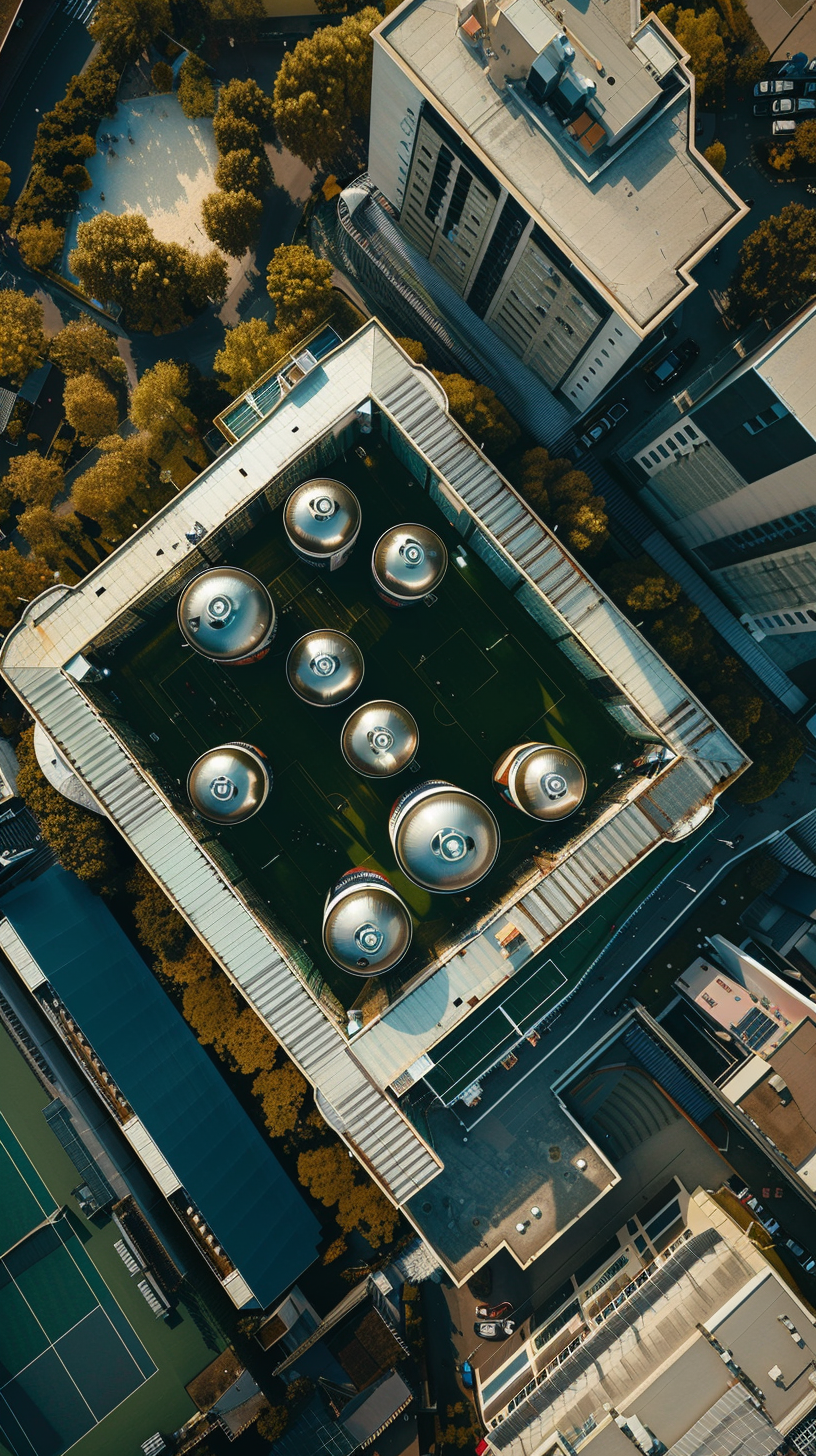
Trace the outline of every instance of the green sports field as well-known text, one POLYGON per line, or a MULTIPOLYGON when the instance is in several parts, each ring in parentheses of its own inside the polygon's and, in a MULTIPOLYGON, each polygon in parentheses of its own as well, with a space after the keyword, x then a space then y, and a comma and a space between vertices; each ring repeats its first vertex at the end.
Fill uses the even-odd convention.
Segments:
POLYGON ((228 560, 254 572, 270 588, 281 616, 273 651, 260 663, 232 669, 217 666, 184 647, 172 604, 107 659, 115 710, 138 731, 182 792, 189 768, 199 753, 231 738, 245 739, 269 755, 274 785, 262 812, 245 824, 220 831, 219 837, 258 894, 306 951, 345 1006, 360 994, 360 981, 334 968, 322 950, 320 931, 325 894, 341 873, 352 866, 370 866, 386 873, 409 904, 415 920, 415 947, 388 979, 391 992, 418 970, 455 921, 471 921, 500 895, 535 849, 553 847, 581 827, 579 818, 545 829, 502 802, 490 781, 497 756, 514 743, 532 738, 570 746, 587 766, 591 800, 613 781, 612 763, 633 748, 566 658, 471 548, 459 565, 454 553, 460 538, 383 442, 368 442, 369 464, 351 454, 330 472, 350 485, 361 501, 364 525, 350 561, 335 573, 315 572, 295 560, 283 533, 280 508, 235 543, 228 560), (405 879, 395 867, 387 832, 389 809, 403 789, 426 778, 445 778, 487 799, 499 819, 503 848, 496 868, 468 898, 433 896, 405 879), (368 568, 373 544, 388 526, 410 521, 425 522, 442 535, 452 556, 435 603, 392 612, 375 596, 368 568), (420 725, 417 760, 408 770, 382 783, 362 778, 347 766, 340 751, 341 726, 355 705, 380 696, 405 704, 420 725), (365 654, 365 679, 358 694, 333 710, 308 707, 293 694, 285 680, 285 659, 293 642, 313 626, 335 626, 351 635, 365 654))

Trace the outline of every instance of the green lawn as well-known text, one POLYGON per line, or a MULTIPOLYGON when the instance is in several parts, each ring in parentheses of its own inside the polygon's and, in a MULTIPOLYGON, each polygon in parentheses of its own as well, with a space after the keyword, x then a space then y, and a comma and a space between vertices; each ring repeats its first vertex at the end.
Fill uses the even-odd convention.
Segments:
MULTIPOLYGON (((56 1205, 69 1207, 72 1226, 99 1276, 123 1312, 158 1371, 72 1448, 80 1456, 140 1456, 140 1443, 157 1430, 172 1432, 193 1415, 195 1409, 183 1386, 209 1362, 224 1342, 208 1343, 183 1303, 178 1307, 179 1320, 172 1326, 156 1320, 128 1275, 113 1246, 119 1234, 111 1219, 98 1226, 81 1217, 70 1194, 79 1176, 46 1123, 41 1111, 50 1099, 4 1032, 0 1029, 0 1110, 56 1205)), ((73 1269, 63 1274, 59 1288, 39 1292, 44 1302, 48 1296, 55 1307, 67 1296, 63 1283, 73 1269)), ((0 1437, 0 1451, 9 1450, 0 1437)), ((107 1298, 100 1284, 100 1299, 107 1298)))
POLYGON ((471 920, 500 894, 535 847, 553 847, 580 827, 580 818, 546 829, 504 804, 491 784, 491 770, 501 751, 527 737, 568 745, 585 762, 590 784, 588 803, 613 782, 612 764, 634 747, 587 688, 585 681, 471 549, 464 568, 452 560, 435 605, 390 612, 375 596, 369 573, 370 552, 381 531, 400 521, 426 522, 441 534, 452 552, 458 539, 433 502, 415 485, 384 443, 368 443, 370 466, 352 455, 331 468, 359 494, 363 513, 363 530, 350 562, 332 575, 312 571, 295 560, 285 538, 279 508, 236 543, 231 560, 252 570, 269 586, 282 616, 271 654, 258 664, 224 670, 183 647, 172 604, 109 659, 118 709, 150 746, 182 791, 188 770, 199 753, 234 736, 255 744, 269 755, 275 782, 264 809, 247 824, 222 831, 220 838, 252 885, 309 955, 345 1006, 359 994, 361 982, 335 969, 322 952, 320 930, 323 901, 331 885, 347 868, 366 865, 386 872, 409 904, 415 919, 415 948, 387 982, 391 992, 419 969, 455 917, 471 920), (429 777, 449 779, 488 800, 501 825, 502 851, 496 869, 469 898, 431 896, 396 871, 386 829, 391 805, 404 788, 429 777), (418 768, 380 783, 357 776, 340 753, 340 729, 354 706, 382 696, 408 706, 419 724, 418 768), (366 668, 363 686, 348 703, 333 709, 313 709, 294 697, 283 672, 291 643, 314 625, 335 626, 351 635, 363 650, 366 668))

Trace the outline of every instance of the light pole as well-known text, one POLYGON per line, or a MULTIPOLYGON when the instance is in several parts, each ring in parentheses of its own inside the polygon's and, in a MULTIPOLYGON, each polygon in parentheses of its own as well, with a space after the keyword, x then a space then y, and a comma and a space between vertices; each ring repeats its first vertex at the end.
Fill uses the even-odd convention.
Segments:
POLYGON ((716 842, 722 843, 728 847, 733 850, 736 846, 732 840, 722 838, 718 838, 716 842))
POLYGON ((691 892, 691 893, 696 895, 697 889, 688 883, 678 879, 677 883, 679 884, 691 892))

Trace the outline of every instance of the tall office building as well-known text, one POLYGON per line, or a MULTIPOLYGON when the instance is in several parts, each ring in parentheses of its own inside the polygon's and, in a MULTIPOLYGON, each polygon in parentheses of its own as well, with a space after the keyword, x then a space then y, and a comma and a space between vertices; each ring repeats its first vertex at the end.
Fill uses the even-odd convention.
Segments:
POLYGON ((643 486, 642 496, 688 555, 701 567, 755 633, 776 635, 816 633, 816 384, 812 362, 816 354, 816 305, 811 305, 679 416, 684 397, 656 412, 640 432, 625 442, 621 453, 643 486))
POLYGON ((375 31, 368 195, 358 185, 347 190, 350 210, 381 208, 417 252, 517 356, 562 400, 584 411, 636 349, 695 288, 691 270, 743 213, 743 204, 694 148, 693 84, 683 51, 655 17, 639 23, 628 0, 553 5, 531 0, 408 0, 375 31))

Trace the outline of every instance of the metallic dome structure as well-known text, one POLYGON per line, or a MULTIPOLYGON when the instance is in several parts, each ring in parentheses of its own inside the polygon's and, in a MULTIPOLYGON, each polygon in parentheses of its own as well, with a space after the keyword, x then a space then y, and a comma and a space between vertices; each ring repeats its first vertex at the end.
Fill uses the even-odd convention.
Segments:
POLYGON ((401 607, 420 602, 439 586, 447 570, 448 554, 444 543, 434 531, 424 525, 409 524, 392 527, 379 538, 372 553, 371 570, 378 593, 390 606, 401 607))
POLYGON ((539 821, 554 822, 568 817, 580 807, 587 792, 587 776, 583 765, 574 753, 563 747, 535 742, 527 742, 510 748, 494 766, 493 779, 502 796, 522 812, 539 821))
POLYGON ((320 707, 330 707, 342 703, 360 688, 364 674, 364 661, 362 651, 349 636, 339 631, 318 629, 305 634, 292 647, 287 657, 286 670, 288 681, 294 692, 307 703, 320 707))
POLYGON ((355 494, 341 482, 328 478, 315 478, 296 488, 287 499, 283 513, 284 528, 289 542, 299 559, 314 567, 336 569, 347 559, 359 533, 362 515, 359 502, 355 494))
POLYGON ((241 742, 231 742, 206 751, 196 760, 188 775, 187 790, 191 803, 200 816, 213 823, 232 825, 244 822, 255 814, 264 804, 271 785, 271 775, 265 755, 255 747, 241 742))
POLYGON ((263 583, 245 569, 228 566, 207 568, 194 578, 181 593, 177 610, 178 624, 187 643, 205 657, 230 665, 241 665, 258 660, 267 652, 276 632, 277 616, 273 600, 263 583))
POLYGON ((429 780, 406 791, 395 803, 389 821, 391 844, 399 866, 409 879, 426 889, 440 893, 455 893, 475 885, 493 868, 500 849, 500 833, 495 817, 487 805, 471 793, 442 780, 429 780))
POLYGON ((341 749, 348 764, 360 774, 372 778, 386 778, 406 768, 417 752, 419 737, 417 725, 412 715, 402 706, 390 700, 375 700, 359 706, 347 720, 341 733, 341 749))
POLYGON ((403 958, 411 943, 413 929, 409 909, 384 875, 372 870, 355 869, 346 872, 329 892, 325 903, 323 921, 323 941, 326 952, 337 965, 353 974, 368 977, 390 970, 403 958))

